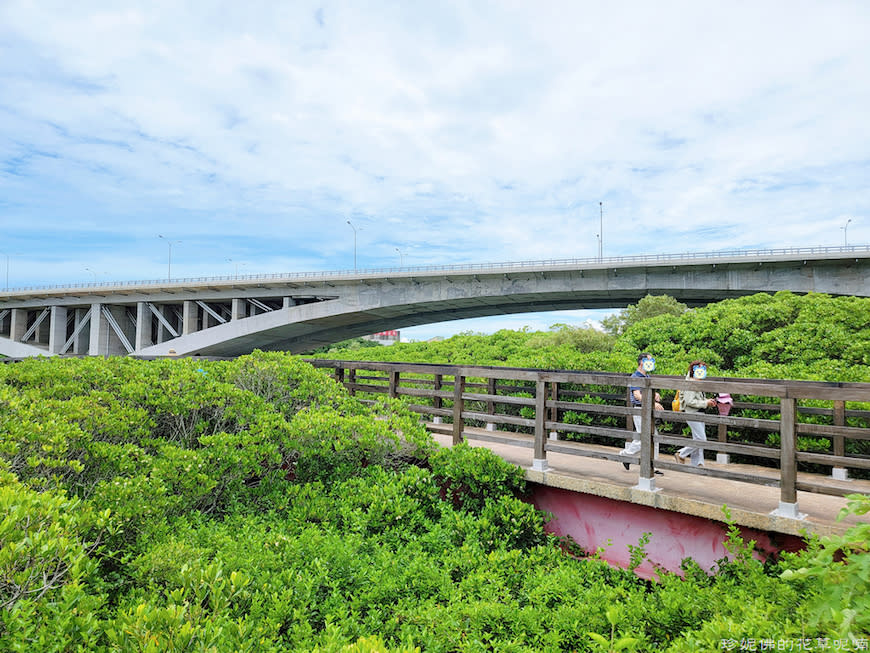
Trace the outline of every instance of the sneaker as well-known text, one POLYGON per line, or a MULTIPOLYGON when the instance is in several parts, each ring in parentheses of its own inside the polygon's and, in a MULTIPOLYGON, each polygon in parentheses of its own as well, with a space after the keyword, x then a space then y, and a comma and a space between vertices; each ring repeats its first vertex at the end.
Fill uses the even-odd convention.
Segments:
POLYGON ((658 470, 654 470, 654 474, 657 475, 663 475, 663 472, 658 470))
POLYGON ((630 463, 624 462, 622 464, 624 468, 626 471, 630 470, 630 463))
POLYGON ((687 460, 688 459, 681 456, 677 453, 675 453, 674 456, 677 463, 681 464, 685 464, 687 460))

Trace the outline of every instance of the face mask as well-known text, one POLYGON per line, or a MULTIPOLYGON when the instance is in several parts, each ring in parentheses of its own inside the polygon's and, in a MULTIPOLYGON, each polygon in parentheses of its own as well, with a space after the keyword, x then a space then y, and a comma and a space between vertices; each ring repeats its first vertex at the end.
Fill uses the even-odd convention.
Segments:
POLYGON ((707 370, 706 366, 702 365, 698 365, 693 368, 693 377, 696 379, 704 379, 707 375, 707 370))
POLYGON ((647 372, 651 372, 655 370, 655 358, 646 358, 642 360, 642 367, 643 371, 647 372))

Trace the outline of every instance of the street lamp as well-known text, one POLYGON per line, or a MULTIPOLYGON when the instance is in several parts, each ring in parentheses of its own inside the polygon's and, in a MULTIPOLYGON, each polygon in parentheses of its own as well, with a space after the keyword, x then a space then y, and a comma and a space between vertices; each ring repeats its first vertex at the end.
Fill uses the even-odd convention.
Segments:
POLYGON ((357 229, 352 223, 349 219, 345 222, 353 229, 354 235, 354 271, 357 272, 357 229))
POLYGON ((842 228, 844 232, 844 247, 848 247, 847 238, 847 229, 849 224, 852 220, 850 217, 842 228))
POLYGON ((403 267, 403 255, 399 248, 395 248, 395 251, 399 254, 400 258, 400 267, 403 267))
POLYGON ((240 263, 230 258, 227 258, 226 261, 229 262, 234 263, 235 269, 235 276, 238 277, 239 273, 239 269, 240 265, 244 267, 245 263, 240 263))
POLYGON ((6 272, 5 291, 9 291, 9 268, 10 256, 8 253, 4 253, 4 254, 6 258, 6 272))
POLYGON ((171 247, 173 242, 177 244, 183 241, 171 241, 162 235, 158 235, 158 238, 163 239, 167 244, 169 249, 168 256, 168 267, 167 280, 171 282, 171 247))
POLYGON ((98 282, 97 281, 97 276, 95 271, 88 267, 85 267, 84 269, 92 274, 94 278, 94 283, 98 282))
POLYGON ((600 219, 599 242, 599 261, 603 261, 603 202, 601 201, 599 202, 600 208, 600 219))

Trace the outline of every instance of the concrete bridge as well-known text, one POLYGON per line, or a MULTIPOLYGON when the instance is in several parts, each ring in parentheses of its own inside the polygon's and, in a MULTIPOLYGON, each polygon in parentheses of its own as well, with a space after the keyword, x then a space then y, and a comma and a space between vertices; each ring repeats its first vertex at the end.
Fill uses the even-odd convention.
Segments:
POLYGON ((337 341, 387 330, 465 318, 538 311, 624 307, 648 294, 668 294, 691 306, 755 293, 788 290, 799 293, 816 292, 834 295, 870 296, 870 246, 764 249, 661 255, 366 270, 103 283, 11 289, 0 294, 0 354, 12 357, 77 354, 98 355, 180 356, 193 355, 236 356, 256 349, 304 352, 337 341))

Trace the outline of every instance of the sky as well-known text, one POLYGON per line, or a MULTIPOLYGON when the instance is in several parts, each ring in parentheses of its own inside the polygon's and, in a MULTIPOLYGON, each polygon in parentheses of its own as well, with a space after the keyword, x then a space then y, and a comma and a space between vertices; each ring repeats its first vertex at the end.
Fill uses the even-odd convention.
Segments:
MULTIPOLYGON (((0 0, 0 274, 11 288, 65 283, 338 270, 597 257, 676 253, 731 249, 853 245, 870 243, 870 3, 863 0, 692 2, 467 2, 265 2, 0 0)), ((563 311, 477 319, 402 329, 404 340, 565 323, 584 325, 608 312, 563 311)))

